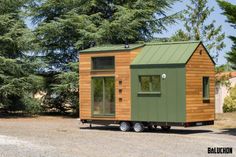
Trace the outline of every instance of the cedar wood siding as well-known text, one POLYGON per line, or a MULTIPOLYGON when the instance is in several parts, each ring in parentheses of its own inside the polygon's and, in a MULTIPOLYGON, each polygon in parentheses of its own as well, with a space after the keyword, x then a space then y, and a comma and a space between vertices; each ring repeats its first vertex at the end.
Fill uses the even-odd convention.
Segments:
POLYGON ((215 116, 215 69, 213 61, 211 59, 207 53, 206 50, 202 44, 200 44, 195 51, 189 60, 186 65, 186 122, 206 121, 210 120, 214 120, 215 116), (205 103, 203 102, 202 89, 203 88, 202 81, 203 76, 209 76, 210 82, 210 101, 209 103, 205 103), (202 55, 200 55, 200 51, 202 51, 202 55))
POLYGON ((129 51, 124 51, 102 52, 97 52, 81 53, 79 59, 80 57, 80 62, 79 69, 80 77, 79 79, 80 87, 79 91, 80 95, 80 119, 105 120, 131 120, 131 86, 130 69, 130 65, 132 61, 141 50, 141 48, 139 48, 129 51), (115 76, 115 117, 93 117, 91 111, 91 78, 94 76, 115 76), (97 57, 100 56, 115 56, 115 70, 107 72, 91 72, 91 57, 97 57), (122 86, 119 86, 119 81, 122 81, 122 86), (119 94, 119 89, 122 89, 122 94, 119 94), (119 98, 123 98, 120 103, 119 98))

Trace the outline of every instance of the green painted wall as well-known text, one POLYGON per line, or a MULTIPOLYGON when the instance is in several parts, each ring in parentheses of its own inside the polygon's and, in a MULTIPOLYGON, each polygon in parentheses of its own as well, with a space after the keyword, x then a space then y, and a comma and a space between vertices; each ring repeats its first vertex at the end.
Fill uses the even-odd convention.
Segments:
POLYGON ((186 109, 185 88, 185 65, 174 65, 172 66, 135 66, 131 67, 131 119, 134 121, 148 121, 169 122, 185 122, 186 109), (165 79, 161 78, 161 94, 138 94, 140 85, 139 80, 139 75, 161 75, 165 73, 167 77, 165 79))

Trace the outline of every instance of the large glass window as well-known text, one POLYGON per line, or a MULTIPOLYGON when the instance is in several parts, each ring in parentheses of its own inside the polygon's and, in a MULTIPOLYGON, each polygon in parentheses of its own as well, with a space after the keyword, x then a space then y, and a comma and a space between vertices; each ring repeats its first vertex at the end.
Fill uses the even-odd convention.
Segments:
POLYGON ((95 77, 97 78, 92 78, 92 88, 93 100, 92 105, 93 111, 93 115, 104 116, 114 115, 115 113, 115 81, 114 77, 95 77))
POLYGON ((209 99, 209 77, 203 77, 203 92, 202 90, 203 95, 203 99, 209 99))
POLYGON ((161 88, 161 82, 160 75, 153 75, 149 76, 140 76, 140 91, 143 92, 160 92, 161 88))
POLYGON ((105 94, 104 98, 105 96, 104 103, 104 114, 114 114, 115 112, 115 83, 114 78, 104 78, 104 96, 105 94))
POLYGON ((93 114, 100 115, 98 114, 103 114, 103 79, 99 78, 93 78, 92 82, 93 84, 93 114))
POLYGON ((92 69, 95 70, 104 70, 109 69, 107 70, 111 69, 114 69, 115 64, 114 57, 115 56, 110 56, 108 57, 93 57, 92 60, 92 69))

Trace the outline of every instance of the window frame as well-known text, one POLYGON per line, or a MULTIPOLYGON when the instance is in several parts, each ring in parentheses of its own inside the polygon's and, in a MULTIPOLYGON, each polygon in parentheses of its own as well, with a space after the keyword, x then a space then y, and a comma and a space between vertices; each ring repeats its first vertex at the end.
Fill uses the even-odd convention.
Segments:
POLYGON ((95 76, 91 77, 91 113, 92 117, 115 117, 116 113, 116 97, 115 82, 116 84, 115 76, 95 76), (105 78, 113 78, 114 80, 114 113, 110 113, 108 114, 104 113, 105 101, 105 78), (101 78, 103 83, 103 90, 102 88, 103 96, 103 113, 101 114, 94 114, 94 86, 93 79, 96 78, 101 78))
POLYGON ((157 74, 155 75, 139 75, 138 77, 139 81, 139 85, 138 94, 161 94, 161 75, 157 74), (149 77, 149 90, 147 91, 142 91, 142 85, 141 78, 144 77, 149 77), (159 91, 153 91, 153 83, 152 79, 153 81, 153 76, 158 76, 160 80, 159 84, 160 88, 159 91))
POLYGON ((91 57, 91 71, 114 71, 115 69, 115 56, 95 56, 91 57), (94 60, 98 58, 113 58, 113 66, 112 64, 113 68, 94 68, 94 60))
POLYGON ((202 97, 205 102, 205 100, 208 101, 210 100, 210 77, 208 76, 203 76, 202 79, 202 97), (207 87, 205 87, 206 84, 204 80, 207 79, 207 87), (206 90, 208 91, 205 91, 206 90))

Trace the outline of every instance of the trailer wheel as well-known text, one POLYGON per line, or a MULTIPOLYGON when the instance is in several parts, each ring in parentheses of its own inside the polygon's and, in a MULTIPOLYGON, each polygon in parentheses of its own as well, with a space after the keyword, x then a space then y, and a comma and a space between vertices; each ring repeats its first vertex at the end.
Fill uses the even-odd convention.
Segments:
POLYGON ((135 132, 142 132, 144 130, 144 126, 143 123, 140 123, 138 122, 134 124, 133 128, 135 132))
POLYGON ((171 127, 172 126, 161 126, 161 129, 164 131, 170 131, 171 127))
POLYGON ((125 131, 123 132, 128 131, 129 131, 131 127, 131 126, 129 122, 121 122, 119 127, 121 131, 125 131))

